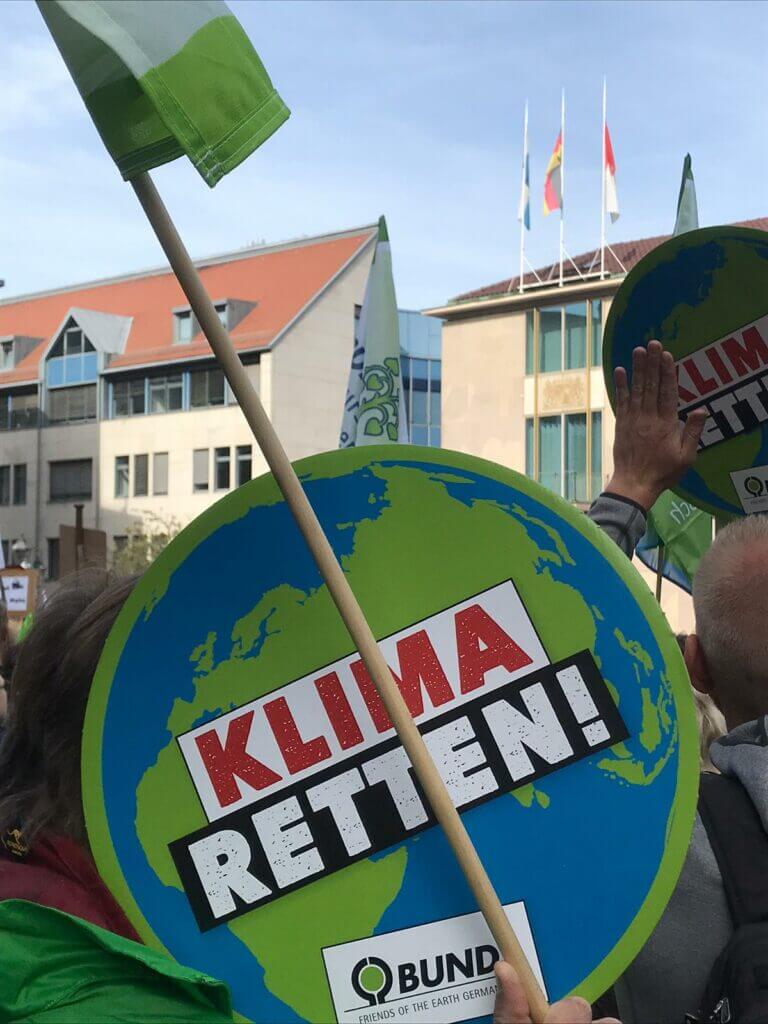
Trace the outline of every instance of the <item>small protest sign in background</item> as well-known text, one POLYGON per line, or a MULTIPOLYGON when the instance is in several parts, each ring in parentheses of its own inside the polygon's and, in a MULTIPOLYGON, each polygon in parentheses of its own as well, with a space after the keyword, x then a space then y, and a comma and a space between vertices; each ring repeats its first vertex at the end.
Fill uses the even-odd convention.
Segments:
MULTIPOLYGON (((375 690, 271 475, 227 495, 176 538, 137 585, 107 642, 89 701, 84 744, 84 798, 91 845, 101 873, 146 941, 229 983, 239 1012, 252 1021, 371 1021, 373 1012, 412 1022, 476 1020, 492 1010, 496 948, 463 876, 416 780, 375 690), (216 600, 200 600, 202 582, 216 581, 216 600)), ((438 450, 393 446, 335 451, 300 462, 296 467, 534 968, 553 1000, 576 988, 589 998, 603 992, 635 956, 662 913, 686 854, 695 808, 699 745, 690 689, 676 642, 645 585, 618 549, 579 512, 524 477, 482 460, 438 450)))
POLYGON ((768 234, 753 229, 716 227, 687 232, 672 238, 643 258, 628 274, 611 305, 605 332, 603 362, 608 395, 615 410, 614 370, 619 365, 627 368, 631 379, 632 349, 657 338, 675 357, 678 375, 679 411, 682 420, 694 409, 704 406, 708 412, 697 461, 674 490, 684 498, 721 519, 761 510, 754 501, 758 482, 768 476, 768 234), (750 476, 752 490, 741 485, 750 476))
POLYGON ((39 582, 39 570, 10 567, 0 571, 0 579, 2 579, 2 597, 7 607, 9 616, 18 619, 22 619, 36 608, 37 602, 39 582))

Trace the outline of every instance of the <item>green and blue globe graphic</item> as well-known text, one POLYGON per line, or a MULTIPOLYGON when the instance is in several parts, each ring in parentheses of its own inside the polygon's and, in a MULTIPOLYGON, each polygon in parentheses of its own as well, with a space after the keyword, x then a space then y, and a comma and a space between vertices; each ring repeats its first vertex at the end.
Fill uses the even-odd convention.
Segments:
MULTIPOLYGON (((531 481, 494 464, 451 452, 394 445, 328 453, 296 464, 304 486, 376 635, 382 638, 504 580, 513 580, 552 663, 586 648, 591 650, 629 731, 629 739, 463 813, 463 818, 503 903, 524 901, 550 999, 573 990, 594 999, 623 971, 652 931, 675 884, 689 841, 695 808, 698 755, 694 711, 678 647, 650 592, 623 555, 582 514, 531 481)), ((226 496, 175 539, 138 585, 113 630, 102 658, 88 709, 84 750, 84 793, 89 831, 99 869, 146 942, 229 984, 237 1011, 252 1022, 333 1021, 335 1017, 322 957, 322 948, 474 912, 478 909, 439 827, 434 827, 209 931, 199 931, 167 845, 207 824, 175 741, 178 735, 350 653, 350 639, 273 479, 267 475, 226 496)))
MULTIPOLYGON (((768 234, 757 230, 729 227, 715 227, 688 232, 672 238, 643 258, 629 273, 613 301, 606 326, 603 357, 606 386, 615 411, 614 371, 617 366, 627 367, 631 377, 632 349, 658 338, 678 360, 768 314, 768 234)), ((762 427, 726 441, 700 453, 694 465, 674 490, 696 506, 723 519, 744 514, 729 474, 733 471, 768 464, 768 427, 762 427)))

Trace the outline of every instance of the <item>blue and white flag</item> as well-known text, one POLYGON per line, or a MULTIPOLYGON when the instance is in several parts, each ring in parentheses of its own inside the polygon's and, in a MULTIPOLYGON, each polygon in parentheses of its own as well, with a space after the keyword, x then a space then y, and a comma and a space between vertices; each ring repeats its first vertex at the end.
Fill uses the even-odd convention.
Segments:
POLYGON ((401 374, 398 312, 392 271, 390 246, 385 219, 381 217, 376 245, 354 341, 354 347, 339 443, 340 448, 371 444, 408 442, 408 431, 401 374))
POLYGON ((523 226, 530 231, 530 192, 529 159, 528 134, 528 107, 526 102, 525 114, 524 135, 524 147, 522 173, 521 194, 518 215, 518 220, 525 225, 523 226))

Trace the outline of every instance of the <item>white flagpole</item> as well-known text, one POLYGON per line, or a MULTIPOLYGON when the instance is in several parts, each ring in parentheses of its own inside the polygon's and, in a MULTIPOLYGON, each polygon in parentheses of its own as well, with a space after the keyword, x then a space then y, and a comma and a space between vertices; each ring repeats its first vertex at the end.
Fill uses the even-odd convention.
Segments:
POLYGON ((565 96, 563 88, 561 99, 561 154, 560 177, 561 196, 560 197, 560 247, 559 270, 559 287, 563 286, 564 241, 564 195, 565 141, 565 96))
POLYGON ((603 279, 605 275, 606 217, 606 144, 607 106, 607 85, 606 78, 604 75, 603 88, 602 117, 602 152, 601 175, 601 224, 600 247, 601 251, 600 264, 600 278, 603 279))
POLYGON ((526 173, 528 157, 528 102, 527 99, 525 104, 524 125, 524 144, 522 170, 521 193, 521 198, 519 211, 520 227, 520 266, 519 283, 518 292, 523 293, 523 287, 525 264, 525 207, 524 200, 527 201, 525 196, 526 178, 526 173))

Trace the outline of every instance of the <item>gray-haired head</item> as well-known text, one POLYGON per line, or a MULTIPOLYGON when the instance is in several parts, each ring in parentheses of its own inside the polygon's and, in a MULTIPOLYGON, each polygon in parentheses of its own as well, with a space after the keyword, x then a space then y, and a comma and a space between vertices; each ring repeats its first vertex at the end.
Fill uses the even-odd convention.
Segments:
POLYGON ((712 684, 713 695, 727 717, 745 721, 768 713, 768 515, 756 515, 733 522, 718 532, 710 549, 701 561, 693 582, 693 595, 697 634, 703 650, 712 684))

